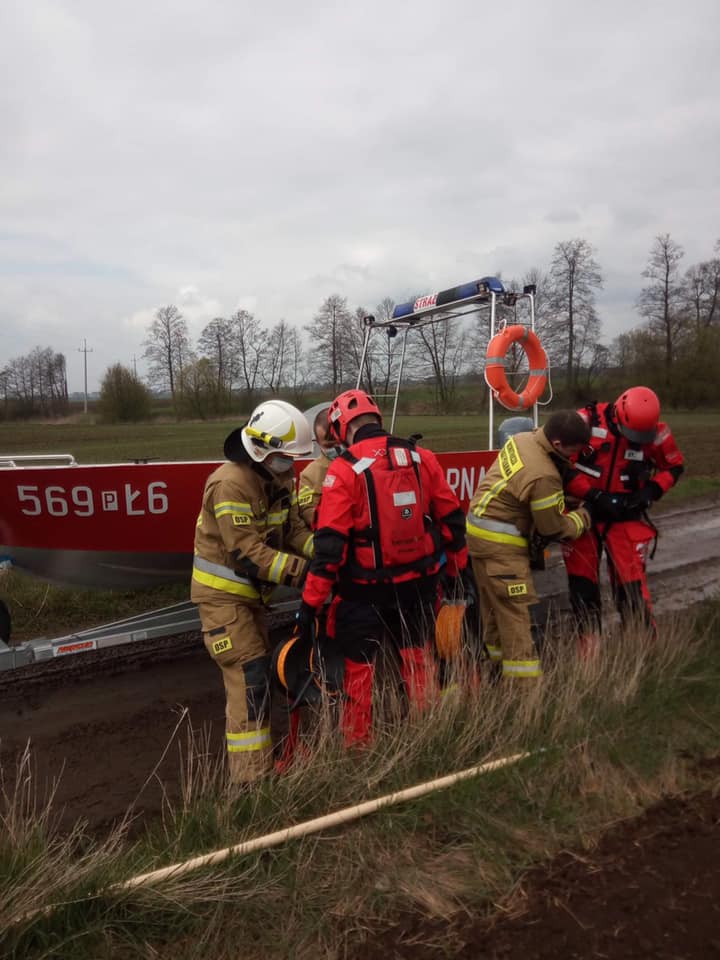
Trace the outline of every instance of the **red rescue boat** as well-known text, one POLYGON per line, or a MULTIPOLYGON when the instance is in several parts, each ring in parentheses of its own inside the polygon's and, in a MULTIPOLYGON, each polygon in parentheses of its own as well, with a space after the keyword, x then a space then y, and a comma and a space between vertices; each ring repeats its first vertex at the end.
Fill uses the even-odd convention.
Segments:
MULTIPOLYGON (((133 589, 164 583, 186 581, 190 579, 195 522, 206 478, 218 462, 156 462, 79 466, 71 455, 49 456, 0 456, 0 559, 21 571, 49 581, 71 585, 133 589)), ((392 319, 379 322, 367 316, 365 341, 357 384, 361 387, 371 334, 378 330, 390 337, 402 336, 400 363, 389 427, 394 428, 407 333, 414 328, 490 308, 490 336, 495 336, 495 312, 497 303, 513 306, 520 297, 529 300, 531 324, 534 329, 534 288, 527 288, 522 295, 506 293, 498 279, 489 277, 396 306, 392 319)), ((449 483, 466 508, 479 481, 493 460, 493 407, 491 394, 488 450, 438 454, 449 483)), ((297 464, 298 473, 307 461, 297 464)))
MULTIPOLYGON (((190 579, 195 521, 207 475, 220 464, 213 462, 163 462, 82 466, 67 457, 63 463, 40 465, 31 458, 7 457, 0 459, 0 557, 22 572, 50 581, 71 585, 131 589, 190 579)), ((439 454, 449 482, 466 504, 494 453, 489 451, 439 454)), ((308 462, 300 461, 298 471, 308 462)))

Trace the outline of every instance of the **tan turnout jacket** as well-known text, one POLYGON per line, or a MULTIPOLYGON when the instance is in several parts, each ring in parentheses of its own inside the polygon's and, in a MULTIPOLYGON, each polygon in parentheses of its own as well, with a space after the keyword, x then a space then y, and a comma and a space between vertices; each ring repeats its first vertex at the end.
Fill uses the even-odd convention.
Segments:
POLYGON ((467 519, 468 549, 472 556, 527 553, 530 533, 534 530, 548 540, 575 539, 590 527, 590 516, 583 507, 566 512, 561 476, 551 455, 556 453, 541 428, 509 438, 497 458, 480 483, 471 501, 467 519))
POLYGON ((320 455, 302 471, 299 478, 298 505, 300 516, 309 529, 313 528, 315 512, 320 500, 323 482, 331 462, 324 454, 320 455))
POLYGON ((265 479, 247 463, 226 462, 213 472, 206 482, 201 509, 196 526, 191 598, 196 603, 224 603, 233 602, 260 603, 275 585, 298 586, 302 581, 312 549, 312 536, 299 517, 293 470, 284 478, 265 479))

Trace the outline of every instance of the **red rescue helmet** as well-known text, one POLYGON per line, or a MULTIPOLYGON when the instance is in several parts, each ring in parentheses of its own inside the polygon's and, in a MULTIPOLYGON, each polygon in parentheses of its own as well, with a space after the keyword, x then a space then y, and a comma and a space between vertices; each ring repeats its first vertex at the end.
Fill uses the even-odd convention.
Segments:
POLYGON ((342 443, 346 442, 348 428, 351 422, 358 417, 367 414, 375 414, 382 422, 382 414, 376 403, 366 392, 359 390, 348 390, 337 397, 330 406, 328 412, 328 418, 330 433, 342 443))
POLYGON ((637 386, 629 389, 622 393, 615 403, 615 415, 620 432, 629 440, 636 443, 651 443, 655 437, 660 414, 660 402, 653 390, 643 386, 637 386))

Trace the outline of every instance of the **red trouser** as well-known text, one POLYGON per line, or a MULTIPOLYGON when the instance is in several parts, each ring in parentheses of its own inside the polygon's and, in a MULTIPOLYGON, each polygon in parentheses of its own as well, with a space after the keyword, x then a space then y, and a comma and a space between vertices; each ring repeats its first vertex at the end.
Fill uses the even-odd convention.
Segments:
POLYGON ((434 660, 429 641, 434 629, 434 609, 437 593, 434 588, 428 592, 402 591, 394 605, 382 605, 336 596, 330 607, 327 624, 328 644, 335 644, 344 657, 344 675, 340 722, 346 746, 370 742, 371 736, 373 683, 376 657, 382 644, 390 644, 398 652, 401 676, 409 702, 422 709, 427 705, 429 697, 436 684, 434 660))
POLYGON ((601 625, 601 606, 599 580, 600 559, 604 548, 607 556, 610 581, 615 602, 624 624, 633 616, 641 616, 654 632, 655 627, 646 573, 646 560, 656 532, 640 519, 599 525, 575 540, 563 543, 563 555, 568 576, 569 595, 573 611, 584 632, 599 632, 601 625))

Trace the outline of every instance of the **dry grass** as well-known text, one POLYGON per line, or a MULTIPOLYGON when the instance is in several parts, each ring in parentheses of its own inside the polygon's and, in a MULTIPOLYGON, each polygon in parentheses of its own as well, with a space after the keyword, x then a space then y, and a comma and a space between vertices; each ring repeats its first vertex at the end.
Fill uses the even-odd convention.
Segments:
POLYGON ((161 822, 146 836, 130 844, 127 833, 132 815, 104 841, 90 841, 79 824, 69 837, 54 829, 52 803, 39 808, 34 797, 30 753, 23 756, 14 794, 2 796, 0 923, 23 956, 40 956, 54 943, 80 957, 224 957, 241 938, 247 958, 342 956, 348 942, 359 946, 370 931, 406 914, 441 921, 500 903, 510 911, 521 870, 569 845, 590 847, 603 827, 640 810, 663 795, 683 790, 692 779, 692 768, 678 753, 700 753, 716 740, 720 709, 714 704, 718 670, 717 647, 709 638, 717 623, 694 625, 686 619, 666 622, 657 643, 639 631, 616 632, 595 661, 577 662, 570 649, 559 649, 542 683, 521 694, 506 685, 473 687, 473 665, 457 663, 457 687, 423 714, 405 713, 401 700, 389 693, 378 712, 379 728, 373 747, 348 755, 340 746, 332 705, 323 704, 307 737, 308 754, 284 777, 242 792, 225 784, 224 770, 203 736, 187 729, 182 743, 183 789, 178 803, 166 802, 161 822), (113 885, 137 872, 257 836, 378 795, 522 749, 534 752, 532 759, 412 803, 384 810, 370 818, 150 887, 127 890, 113 885), (51 915, 41 912, 60 903, 51 915), (697 724, 691 709, 705 720, 697 724))

